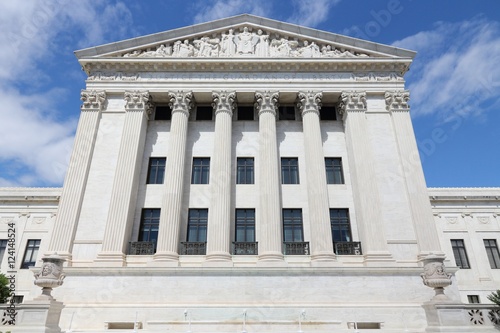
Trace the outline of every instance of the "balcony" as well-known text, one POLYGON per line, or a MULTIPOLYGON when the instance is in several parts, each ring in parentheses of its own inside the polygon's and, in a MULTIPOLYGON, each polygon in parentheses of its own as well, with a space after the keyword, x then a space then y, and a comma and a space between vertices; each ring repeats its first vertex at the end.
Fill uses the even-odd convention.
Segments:
POLYGON ((257 255, 258 253, 258 243, 256 242, 233 242, 233 255, 257 255))
POLYGON ((362 255, 361 244, 360 242, 336 242, 334 243, 335 253, 337 255, 362 255))
POLYGON ((129 255, 152 255, 155 253, 156 249, 156 244, 157 243, 153 242, 137 241, 139 242, 129 242, 129 255))
POLYGON ((284 254, 287 255, 309 255, 309 242, 285 242, 283 243, 284 247, 284 254))
POLYGON ((206 253, 206 242, 181 242, 181 254, 184 255, 205 255, 206 253))

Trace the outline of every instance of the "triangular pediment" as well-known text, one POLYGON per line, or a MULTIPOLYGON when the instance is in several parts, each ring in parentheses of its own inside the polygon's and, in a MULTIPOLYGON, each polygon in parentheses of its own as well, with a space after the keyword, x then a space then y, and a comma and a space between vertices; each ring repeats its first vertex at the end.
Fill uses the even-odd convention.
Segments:
POLYGON ((174 59, 183 58, 311 58, 359 58, 411 58, 415 57, 415 52, 305 27, 246 14, 181 28, 77 51, 75 53, 79 59, 86 58, 120 58, 124 59, 137 58, 155 59, 168 58, 174 59))

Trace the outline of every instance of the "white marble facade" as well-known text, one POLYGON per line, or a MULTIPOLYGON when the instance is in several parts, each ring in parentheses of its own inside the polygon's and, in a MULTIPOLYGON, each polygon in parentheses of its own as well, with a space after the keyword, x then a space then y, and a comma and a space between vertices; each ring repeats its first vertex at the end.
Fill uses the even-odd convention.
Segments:
MULTIPOLYGON (((418 155, 409 112, 409 93, 405 88, 404 75, 416 53, 405 50, 248 15, 235 17, 75 52, 88 77, 70 166, 63 189, 0 189, 0 220, 14 218, 18 224, 19 267, 27 239, 42 239, 38 255, 57 253, 66 259, 65 283, 52 294, 65 305, 59 327, 83 332, 119 328, 132 328, 136 319, 143 331, 274 332, 297 330, 347 332, 355 328, 376 328, 385 332, 423 332, 429 323, 422 305, 433 297, 434 291, 422 284, 423 259, 445 256, 449 274, 456 271, 450 240, 457 232, 478 250, 478 231, 493 239, 498 235, 498 190, 484 191, 490 198, 471 209, 461 197, 461 189, 444 195, 437 189, 427 190, 420 162, 408 165, 406 157, 418 155), (236 209, 255 209, 255 226, 250 255, 234 253, 236 209), (188 217, 191 209, 206 210, 208 218, 206 239, 200 241, 204 250, 193 255, 184 252, 188 238, 188 217), (159 209, 157 237, 154 251, 131 254, 130 244, 140 242, 144 209, 159 209), (348 209, 350 236, 345 241, 348 253, 339 251, 332 239, 330 209, 348 209), (300 236, 285 246, 283 218, 284 210, 300 211, 300 236), (210 159, 209 184, 191 184, 194 158, 210 159), (165 179, 161 184, 147 184, 150 158, 166 158, 165 179), (253 158, 254 172, 251 184, 237 184, 237 158, 253 158), (336 184, 327 184, 325 158, 342 159, 342 180, 336 184), (281 171, 284 159, 296 159, 298 168, 296 184, 283 184, 281 171), (158 120, 158 112, 167 109, 171 113, 167 120, 158 120), (463 223, 465 217, 482 227, 476 230, 463 223), (280 105, 289 107, 291 119, 284 119, 280 105), (45 222, 29 222, 30 213, 45 222), (335 113, 324 121, 326 111, 335 113), (290 254, 287 246, 300 251, 290 254), (207 109, 210 116, 199 119, 207 109), (30 205, 44 201, 44 207, 30 205)), ((471 291, 484 297, 499 279, 483 259, 467 273, 458 272, 445 292, 450 299, 466 302, 471 291)), ((30 300, 39 294, 26 269, 19 269, 18 293, 30 300)), ((425 266, 427 279, 434 278, 425 266)))

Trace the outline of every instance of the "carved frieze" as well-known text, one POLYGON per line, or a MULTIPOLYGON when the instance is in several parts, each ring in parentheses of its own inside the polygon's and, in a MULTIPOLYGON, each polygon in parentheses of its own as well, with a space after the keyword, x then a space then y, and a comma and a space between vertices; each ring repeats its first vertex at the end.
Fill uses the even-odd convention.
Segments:
POLYGON ((178 58, 201 57, 256 57, 263 58, 267 57, 284 58, 357 58, 370 57, 365 53, 361 53, 352 49, 339 48, 332 44, 323 43, 319 45, 314 41, 282 35, 261 30, 253 31, 248 27, 244 27, 239 31, 233 29, 208 36, 196 37, 162 44, 145 49, 138 49, 119 55, 119 57, 130 58, 158 58, 169 57, 178 58))
POLYGON ((102 110, 106 101, 106 94, 104 91, 90 90, 82 90, 81 93, 81 99, 83 102, 81 109, 82 111, 87 110, 102 110))
POLYGON ((213 101, 212 106, 215 112, 215 113, 220 112, 228 112, 232 115, 236 107, 236 91, 214 91, 212 94, 213 101))
POLYGON ((409 106, 408 102, 410 97, 409 98, 409 93, 408 89, 403 91, 399 90, 397 91, 386 91, 385 96, 386 105, 386 109, 389 111, 405 111, 409 110, 409 106))
POLYGON ((314 112, 319 114, 319 110, 321 109, 322 104, 322 100, 323 94, 320 92, 309 91, 307 92, 298 92, 298 99, 297 106, 303 115, 308 112, 314 112))
POLYGON ((255 94, 255 101, 256 99, 255 107, 258 111, 259 115, 265 112, 272 112, 275 116, 279 105, 278 102, 279 96, 279 92, 275 91, 257 91, 255 94))
POLYGON ((341 115, 348 111, 365 111, 367 107, 366 96, 366 92, 362 91, 343 91, 339 98, 339 112, 341 115))

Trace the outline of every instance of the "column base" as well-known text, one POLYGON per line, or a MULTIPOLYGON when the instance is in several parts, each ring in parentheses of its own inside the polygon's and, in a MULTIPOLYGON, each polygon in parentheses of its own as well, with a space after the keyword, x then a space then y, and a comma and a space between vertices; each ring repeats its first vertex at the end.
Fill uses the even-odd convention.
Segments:
POLYGON ((176 262, 178 265, 179 259, 179 254, 175 252, 165 251, 161 252, 156 252, 153 256, 153 261, 158 262, 176 262))
POLYGON ((120 252, 103 252, 98 254, 96 259, 94 261, 94 266, 99 267, 125 267, 126 265, 126 255, 120 252))
POLYGON ((336 256, 333 252, 329 252, 325 251, 326 252, 316 252, 312 254, 311 255, 311 261, 336 261, 336 256))
POLYGON ((287 264, 284 260, 284 255, 280 252, 273 252, 269 251, 259 255, 257 263, 257 267, 285 267, 288 265, 287 264))
POLYGON ((230 253, 226 252, 218 251, 220 252, 211 252, 206 255, 206 261, 229 262, 232 262, 232 257, 230 253))

